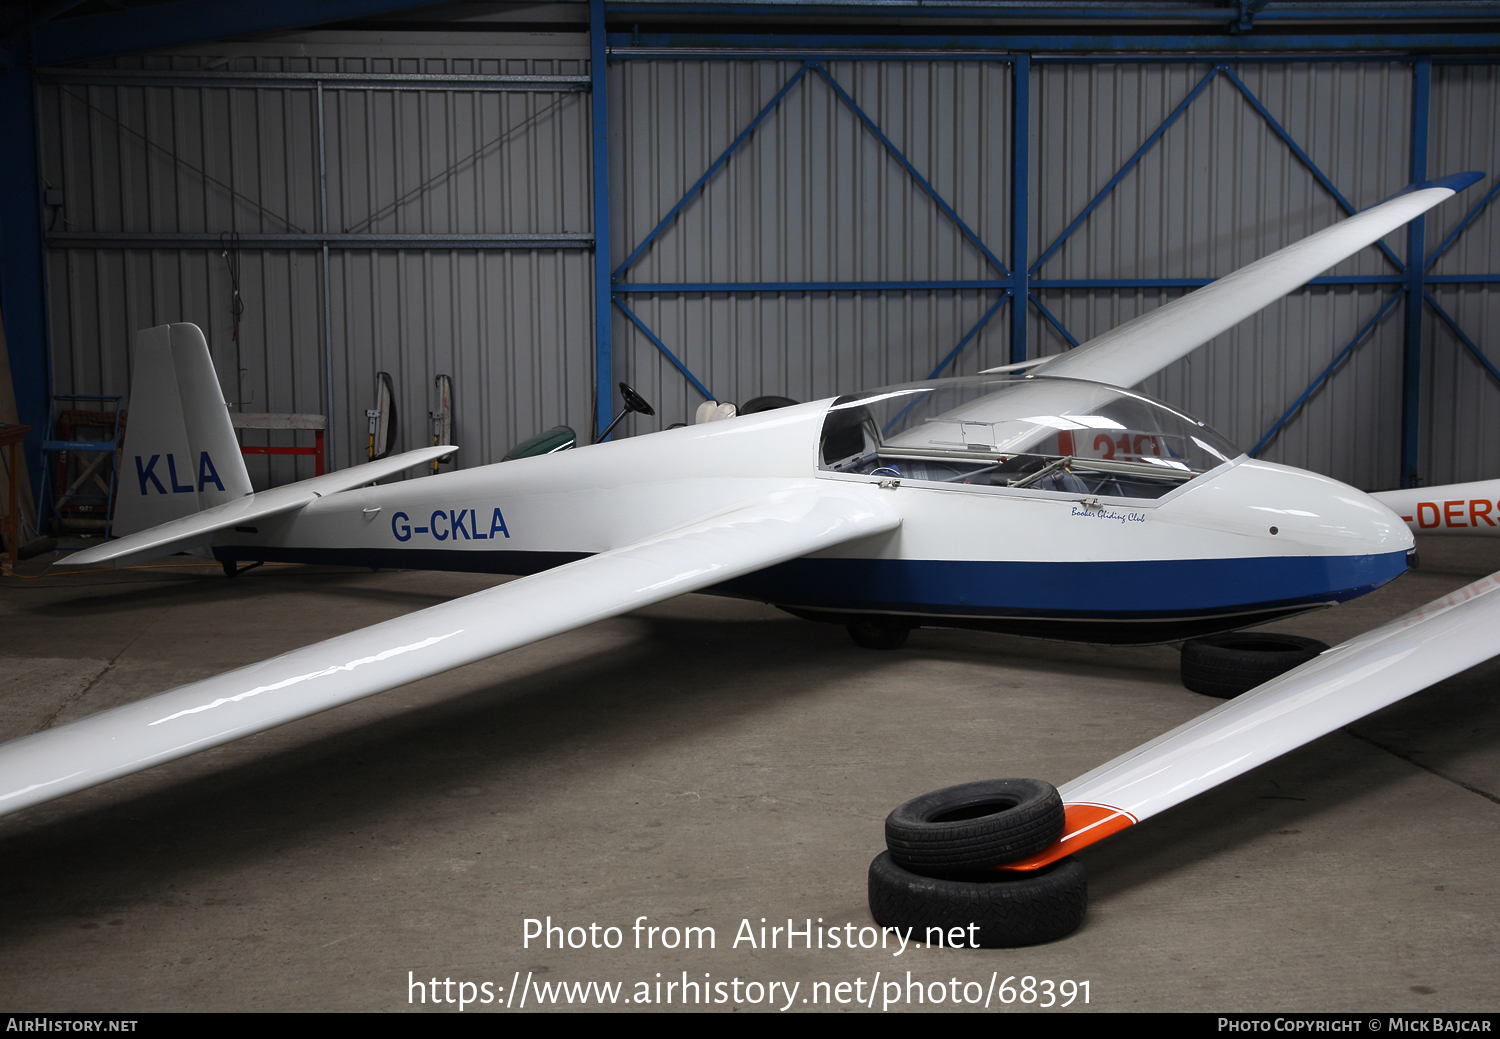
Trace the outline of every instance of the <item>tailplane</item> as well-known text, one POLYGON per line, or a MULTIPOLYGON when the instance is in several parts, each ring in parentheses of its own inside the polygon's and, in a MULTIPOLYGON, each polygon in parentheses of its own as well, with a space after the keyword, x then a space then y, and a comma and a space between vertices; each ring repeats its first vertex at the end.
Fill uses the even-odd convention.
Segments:
POLYGON ((173 323, 139 331, 135 341, 128 420, 112 529, 123 536, 251 495, 252 488, 203 333, 195 324, 173 323))

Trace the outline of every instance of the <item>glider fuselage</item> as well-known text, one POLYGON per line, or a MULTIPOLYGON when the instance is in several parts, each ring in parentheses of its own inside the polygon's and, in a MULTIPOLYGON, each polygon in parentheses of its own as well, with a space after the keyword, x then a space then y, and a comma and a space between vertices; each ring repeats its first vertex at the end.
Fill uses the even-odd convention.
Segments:
POLYGON ((218 535, 211 550, 218 560, 297 562, 525 575, 632 543, 723 512, 753 498, 829 480, 899 510, 901 528, 718 584, 713 591, 773 603, 808 618, 841 621, 876 612, 930 625, 968 627, 1099 642, 1145 643, 1234 628, 1362 595, 1404 571, 1412 536, 1400 518, 1363 493, 1321 475, 1238 456, 1154 498, 1113 497, 1031 487, 989 486, 833 471, 819 461, 830 400, 687 427, 552 454, 339 493, 297 511, 218 535))

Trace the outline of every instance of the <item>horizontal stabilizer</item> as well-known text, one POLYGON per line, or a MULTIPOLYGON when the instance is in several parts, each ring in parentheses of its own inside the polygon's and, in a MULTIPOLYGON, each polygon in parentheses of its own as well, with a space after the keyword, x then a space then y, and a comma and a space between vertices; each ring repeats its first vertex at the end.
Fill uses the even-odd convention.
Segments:
POLYGON ((61 568, 74 568, 107 565, 123 567, 203 545, 216 532, 269 517, 298 510, 320 497, 358 487, 458 451, 456 445, 424 448, 245 496, 67 556, 54 564, 61 568))
POLYGON ((1059 787, 1067 818, 1063 838, 1048 851, 1007 868, 1027 870, 1038 868, 1227 781, 1334 730, 1499 654, 1500 646, 1500 573, 1496 573, 1331 649, 1312 660, 1059 787))
POLYGON ((1483 174, 1470 172, 1410 186, 1393 197, 1353 215, 1162 306, 1126 322, 1068 351, 1031 366, 1031 374, 1091 380, 1118 386, 1132 387, 1369 245, 1480 179, 1483 174))
POLYGON ((400 617, 0 746, 0 814, 4 814, 467 664, 544 638, 848 541, 894 530, 901 519, 885 502, 834 487, 803 488, 759 498, 698 523, 400 617))

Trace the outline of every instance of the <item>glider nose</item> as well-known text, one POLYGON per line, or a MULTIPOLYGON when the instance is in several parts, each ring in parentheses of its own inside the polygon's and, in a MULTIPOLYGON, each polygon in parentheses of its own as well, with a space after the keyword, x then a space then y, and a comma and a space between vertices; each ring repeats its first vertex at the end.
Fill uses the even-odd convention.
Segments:
POLYGON ((1239 500, 1236 511, 1247 532, 1273 539, 1281 546, 1277 554, 1340 555, 1387 555, 1407 552, 1415 545, 1410 530, 1401 518, 1368 494, 1326 476, 1259 460, 1248 460, 1227 474, 1235 478, 1224 488, 1239 500))
POLYGON ((1345 553, 1360 550, 1381 554, 1409 550, 1414 544, 1409 528, 1390 509, 1362 491, 1322 475, 1258 460, 1242 463, 1246 519, 1264 523, 1267 533, 1316 551, 1332 549, 1345 553))
POLYGON ((1194 511, 1193 525, 1213 523, 1218 531, 1235 536, 1246 559, 1261 559, 1266 571, 1284 575, 1296 589, 1296 596, 1337 601, 1361 595, 1393 579, 1407 568, 1407 554, 1415 544, 1409 528, 1396 514, 1362 491, 1321 475, 1252 458, 1230 468, 1180 499, 1194 511))

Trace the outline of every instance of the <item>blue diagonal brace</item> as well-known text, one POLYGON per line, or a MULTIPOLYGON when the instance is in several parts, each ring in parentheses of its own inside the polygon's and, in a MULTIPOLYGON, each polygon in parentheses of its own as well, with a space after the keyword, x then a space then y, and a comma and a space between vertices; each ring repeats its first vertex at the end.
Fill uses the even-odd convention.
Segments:
POLYGON ((956 212, 935 190, 851 97, 817 61, 809 64, 917 183, 933 200, 996 269, 1009 278, 1010 271, 956 212))
POLYGON ((1377 326, 1380 321, 1404 296, 1406 291, 1404 287, 1393 295, 1357 333, 1349 343, 1342 349, 1287 410, 1266 432, 1248 453, 1252 457, 1256 457, 1259 453, 1354 350, 1365 337, 1377 326))
POLYGON ((1059 333, 1066 339, 1072 348, 1076 348, 1080 344, 1065 327, 1040 300, 1034 292, 1029 294, 1030 301, 1059 333))
MULTIPOLYGON (((1330 193, 1347 214, 1352 215, 1358 211, 1338 190, 1311 158, 1271 114, 1245 83, 1231 70, 1226 67, 1224 73, 1298 159, 1313 175, 1318 182, 1330 193)), ((1404 271, 1406 267, 1383 240, 1377 240, 1376 244, 1396 269, 1404 271)))
POLYGON ((1463 344, 1479 361, 1496 380, 1500 382, 1500 370, 1488 359, 1480 348, 1469 337, 1456 322, 1438 303, 1432 295, 1424 290, 1423 294, 1426 301, 1463 344))
POLYGON ((1029 271, 1035 275, 1050 257, 1131 170, 1145 154, 1196 98, 1225 67, 1215 65, 1172 111, 1111 179, 1043 253, 1029 271))
POLYGON ((975 325, 970 329, 950 352, 933 370, 927 378, 936 379, 948 365, 954 361, 968 343, 975 337, 1011 294, 1010 290, 1006 290, 996 302, 986 310, 975 325))
POLYGON ((612 301, 625 315, 657 348, 706 399, 711 400, 717 399, 636 314, 616 296, 612 301))
POLYGON ((748 139, 763 120, 778 106, 780 102, 808 71, 809 65, 804 63, 788 80, 762 109, 698 179, 646 237, 639 244, 613 273, 612 279, 618 281, 626 271, 699 192, 737 149, 748 139))
POLYGON ((1424 270, 1429 270, 1440 256, 1444 253, 1497 194, 1500 190, 1500 179, 1471 210, 1464 218, 1430 255, 1424 265, 1424 270))

